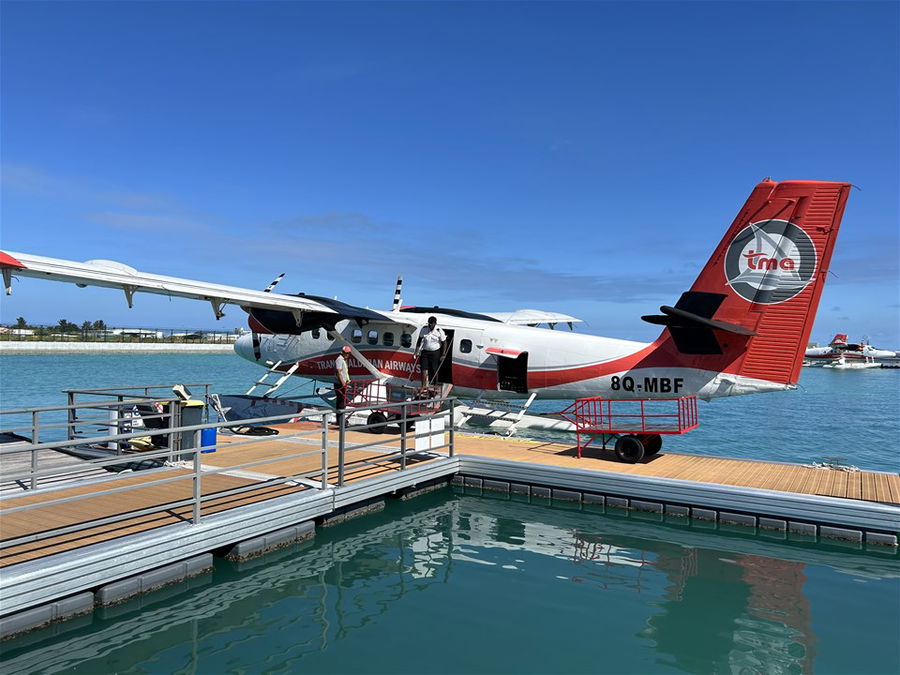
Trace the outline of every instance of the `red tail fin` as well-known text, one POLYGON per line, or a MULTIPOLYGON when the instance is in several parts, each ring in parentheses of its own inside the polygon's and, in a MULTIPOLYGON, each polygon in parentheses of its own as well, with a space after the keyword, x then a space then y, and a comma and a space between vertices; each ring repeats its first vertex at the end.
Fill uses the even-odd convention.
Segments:
POLYGON ((645 319, 666 325, 682 362, 690 367, 719 371, 780 384, 796 384, 850 187, 847 183, 812 181, 775 182, 766 180, 757 185, 690 290, 674 306, 661 308, 665 315, 645 319))

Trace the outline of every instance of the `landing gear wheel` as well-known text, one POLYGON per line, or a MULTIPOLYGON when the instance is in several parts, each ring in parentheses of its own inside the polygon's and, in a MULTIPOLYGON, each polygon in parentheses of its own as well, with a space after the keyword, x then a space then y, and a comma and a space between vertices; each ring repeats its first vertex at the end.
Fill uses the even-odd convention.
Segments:
POLYGON ((382 434, 387 432, 386 429, 387 417, 383 413, 375 411, 370 414, 367 419, 367 425, 370 425, 369 432, 376 434, 382 434), (382 425, 380 426, 371 426, 373 425, 382 425))
POLYGON ((645 455, 645 449, 643 444, 638 437, 631 435, 626 435, 618 438, 615 444, 615 454, 620 461, 627 463, 635 463, 640 461, 645 455))
POLYGON ((643 441, 644 449, 644 456, 652 456, 659 452, 662 446, 662 437, 658 433, 647 438, 643 441))

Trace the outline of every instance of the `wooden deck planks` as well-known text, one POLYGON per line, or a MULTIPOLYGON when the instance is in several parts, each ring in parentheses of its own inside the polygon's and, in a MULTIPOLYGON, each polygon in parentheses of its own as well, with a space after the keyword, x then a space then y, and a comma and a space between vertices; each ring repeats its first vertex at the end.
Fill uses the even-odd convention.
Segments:
MULTIPOLYGON (((189 521, 192 515, 192 505, 171 508, 167 505, 192 498, 193 490, 192 470, 171 468, 146 474, 128 474, 97 484, 76 486, 35 495, 24 494, 0 503, 0 538, 9 539, 45 532, 54 529, 159 506, 159 511, 89 528, 77 533, 53 536, 38 541, 0 549, 0 567, 22 562, 143 531, 189 521), (3 515, 3 509, 125 486, 133 486, 130 491, 92 497, 3 515), (140 486, 144 483, 182 475, 182 480, 160 485, 140 486)), ((318 436, 309 444, 290 439, 265 439, 233 447, 228 446, 246 437, 220 437, 220 447, 216 452, 200 455, 204 468, 228 470, 232 467, 263 459, 273 460, 268 463, 240 471, 240 475, 204 472, 201 483, 205 500, 200 511, 202 516, 309 489, 305 486, 269 484, 270 479, 311 473, 312 480, 321 480, 321 455, 318 451, 318 436), (219 493, 233 488, 255 486, 259 488, 235 495, 215 497, 219 493), (282 460, 278 457, 312 451, 309 455, 282 460)), ((388 459, 385 453, 396 453, 388 437, 381 448, 376 447, 357 450, 350 446, 345 453, 345 482, 350 483, 400 470, 399 460, 388 459)), ((328 483, 338 483, 337 447, 332 443, 328 451, 328 483)), ((377 436, 352 432, 347 434, 347 444, 362 444, 378 440, 377 436)), ((408 466, 425 460, 411 452, 407 459, 408 466)))
MULTIPOLYGON (((0 538, 10 539, 92 520, 100 519, 148 508, 159 507, 193 497, 193 481, 190 473, 182 470, 172 470, 156 474, 155 479, 167 477, 171 474, 179 474, 185 478, 175 483, 137 487, 125 493, 105 494, 85 498, 78 501, 39 507, 24 511, 4 514, 0 526, 0 538)), ((227 476, 203 476, 202 484, 204 496, 209 496, 232 488, 252 485, 255 481, 227 476)), ((69 489, 48 493, 46 498, 64 498, 69 489)), ((96 486, 101 489, 119 487, 120 481, 112 481, 96 486)), ((19 506, 19 500, 9 500, 8 508, 19 506)), ((84 494, 85 490, 81 488, 76 492, 84 494)))
POLYGON ((878 501, 900 504, 900 475, 866 472, 852 473, 771 462, 741 460, 692 455, 661 454, 632 465, 617 462, 612 451, 604 451, 599 446, 587 448, 581 460, 577 459, 574 448, 563 444, 518 441, 511 443, 495 438, 457 434, 456 453, 477 455, 564 466, 593 469, 624 474, 633 474, 799 493, 878 501))
MULTIPOLYGON (((612 450, 592 445, 579 460, 572 445, 456 433, 457 453, 566 467, 794 492, 900 504, 900 476, 895 474, 851 473, 808 468, 803 466, 692 455, 661 454, 632 465, 618 462, 612 450)), ((0 567, 135 533, 189 521, 192 507, 166 508, 167 504, 190 498, 192 491, 191 470, 174 468, 148 475, 130 474, 99 484, 68 487, 37 495, 26 495, 0 503, 0 516, 5 508, 71 495, 87 494, 107 488, 131 485, 136 489, 123 493, 84 498, 78 501, 5 515, 0 519, 0 537, 7 539, 159 505, 160 511, 75 533, 0 550, 0 567), (139 487, 143 483, 180 474, 185 480, 157 486, 139 487)), ((208 500, 201 511, 205 515, 308 489, 303 486, 271 485, 267 477, 306 475, 313 481, 321 480, 321 455, 316 452, 320 436, 314 433, 305 440, 266 437, 247 444, 248 437, 220 436, 218 451, 200 456, 205 468, 228 470, 245 463, 266 459, 271 462, 241 471, 236 475, 203 473, 203 491, 208 500), (216 497, 217 493, 236 487, 255 485, 259 488, 239 495, 216 497), (314 451, 304 457, 280 458, 309 451, 314 451)), ((399 451, 399 439, 348 431, 344 481, 354 482, 400 470, 400 460, 386 456, 399 451), (382 447, 355 449, 354 444, 366 444, 380 439, 382 447)), ((336 431, 329 432, 327 481, 333 485, 338 482, 336 431)), ((284 433, 304 429, 318 429, 317 425, 280 425, 284 433)), ((408 465, 427 460, 414 454, 411 438, 408 465)))
MULTIPOLYGON (((105 541, 169 525, 188 522, 192 515, 192 506, 188 505, 174 509, 169 509, 119 522, 94 527, 86 530, 19 545, 0 550, 0 567, 6 566, 105 541)), ((307 488, 294 486, 261 484, 259 489, 251 492, 216 498, 203 504, 201 517, 240 506, 288 494, 302 491, 307 488)))

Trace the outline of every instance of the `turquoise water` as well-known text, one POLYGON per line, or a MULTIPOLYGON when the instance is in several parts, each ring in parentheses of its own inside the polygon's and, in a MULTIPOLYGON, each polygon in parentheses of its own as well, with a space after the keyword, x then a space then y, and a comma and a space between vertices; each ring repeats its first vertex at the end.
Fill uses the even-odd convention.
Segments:
POLYGON ((294 546, 240 565, 218 561, 213 575, 162 591, 4 643, 0 662, 5 672, 144 673, 595 673, 892 673, 900 671, 897 630, 900 620, 900 569, 896 557, 708 531, 685 524, 654 523, 634 516, 614 516, 563 506, 466 495, 445 489, 408 502, 390 501, 386 511, 320 531, 312 543, 294 546))
MULTIPOLYGON (((897 556, 708 530, 698 523, 656 523, 639 514, 610 514, 537 500, 531 503, 443 490, 409 502, 389 501, 386 511, 317 532, 316 540, 237 565, 217 559, 214 574, 1 643, 0 665, 4 672, 146 673, 303 672, 315 673, 556 672, 701 673, 900 673, 900 567, 897 556)), ((896 471, 900 419, 897 371, 836 372, 806 369, 801 391, 701 403, 701 428, 665 446, 683 451, 786 460, 838 455, 862 466, 896 471)), ((60 388, 211 381, 219 391, 244 391, 261 371, 231 355, 166 355, 7 355, 0 358, 0 405, 5 408, 63 403, 60 388)))
MULTIPOLYGON (((800 388, 795 391, 721 399, 699 403, 700 428, 682 436, 667 436, 663 449, 677 452, 807 463, 827 457, 839 457, 862 468, 891 471, 900 471, 900 370, 843 371, 808 367, 802 371, 800 388)), ((263 371, 232 354, 105 354, 73 355, 6 355, 0 356, 0 408, 13 408, 66 403, 58 391, 63 388, 159 384, 182 382, 212 382, 214 392, 242 394, 263 371)), ((310 394, 313 385, 296 377, 297 383, 283 387, 285 394, 310 394)), ((535 404, 535 411, 553 411, 565 407, 564 402, 548 401, 535 404)))

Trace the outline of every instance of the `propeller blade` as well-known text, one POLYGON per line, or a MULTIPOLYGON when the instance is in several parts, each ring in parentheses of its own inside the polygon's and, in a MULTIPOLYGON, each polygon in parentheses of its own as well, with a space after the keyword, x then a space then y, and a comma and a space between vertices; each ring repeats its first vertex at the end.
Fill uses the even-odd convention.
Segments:
POLYGON ((260 341, 259 334, 254 331, 251 335, 252 344, 254 357, 256 361, 259 361, 261 357, 260 341))
POLYGON ((398 311, 401 305, 402 301, 401 297, 402 283, 403 281, 402 276, 398 276, 397 282, 396 284, 394 298, 392 307, 392 311, 398 311))
POLYGON ((278 276, 265 288, 263 292, 271 292, 275 287, 282 279, 286 275, 283 273, 278 276))

